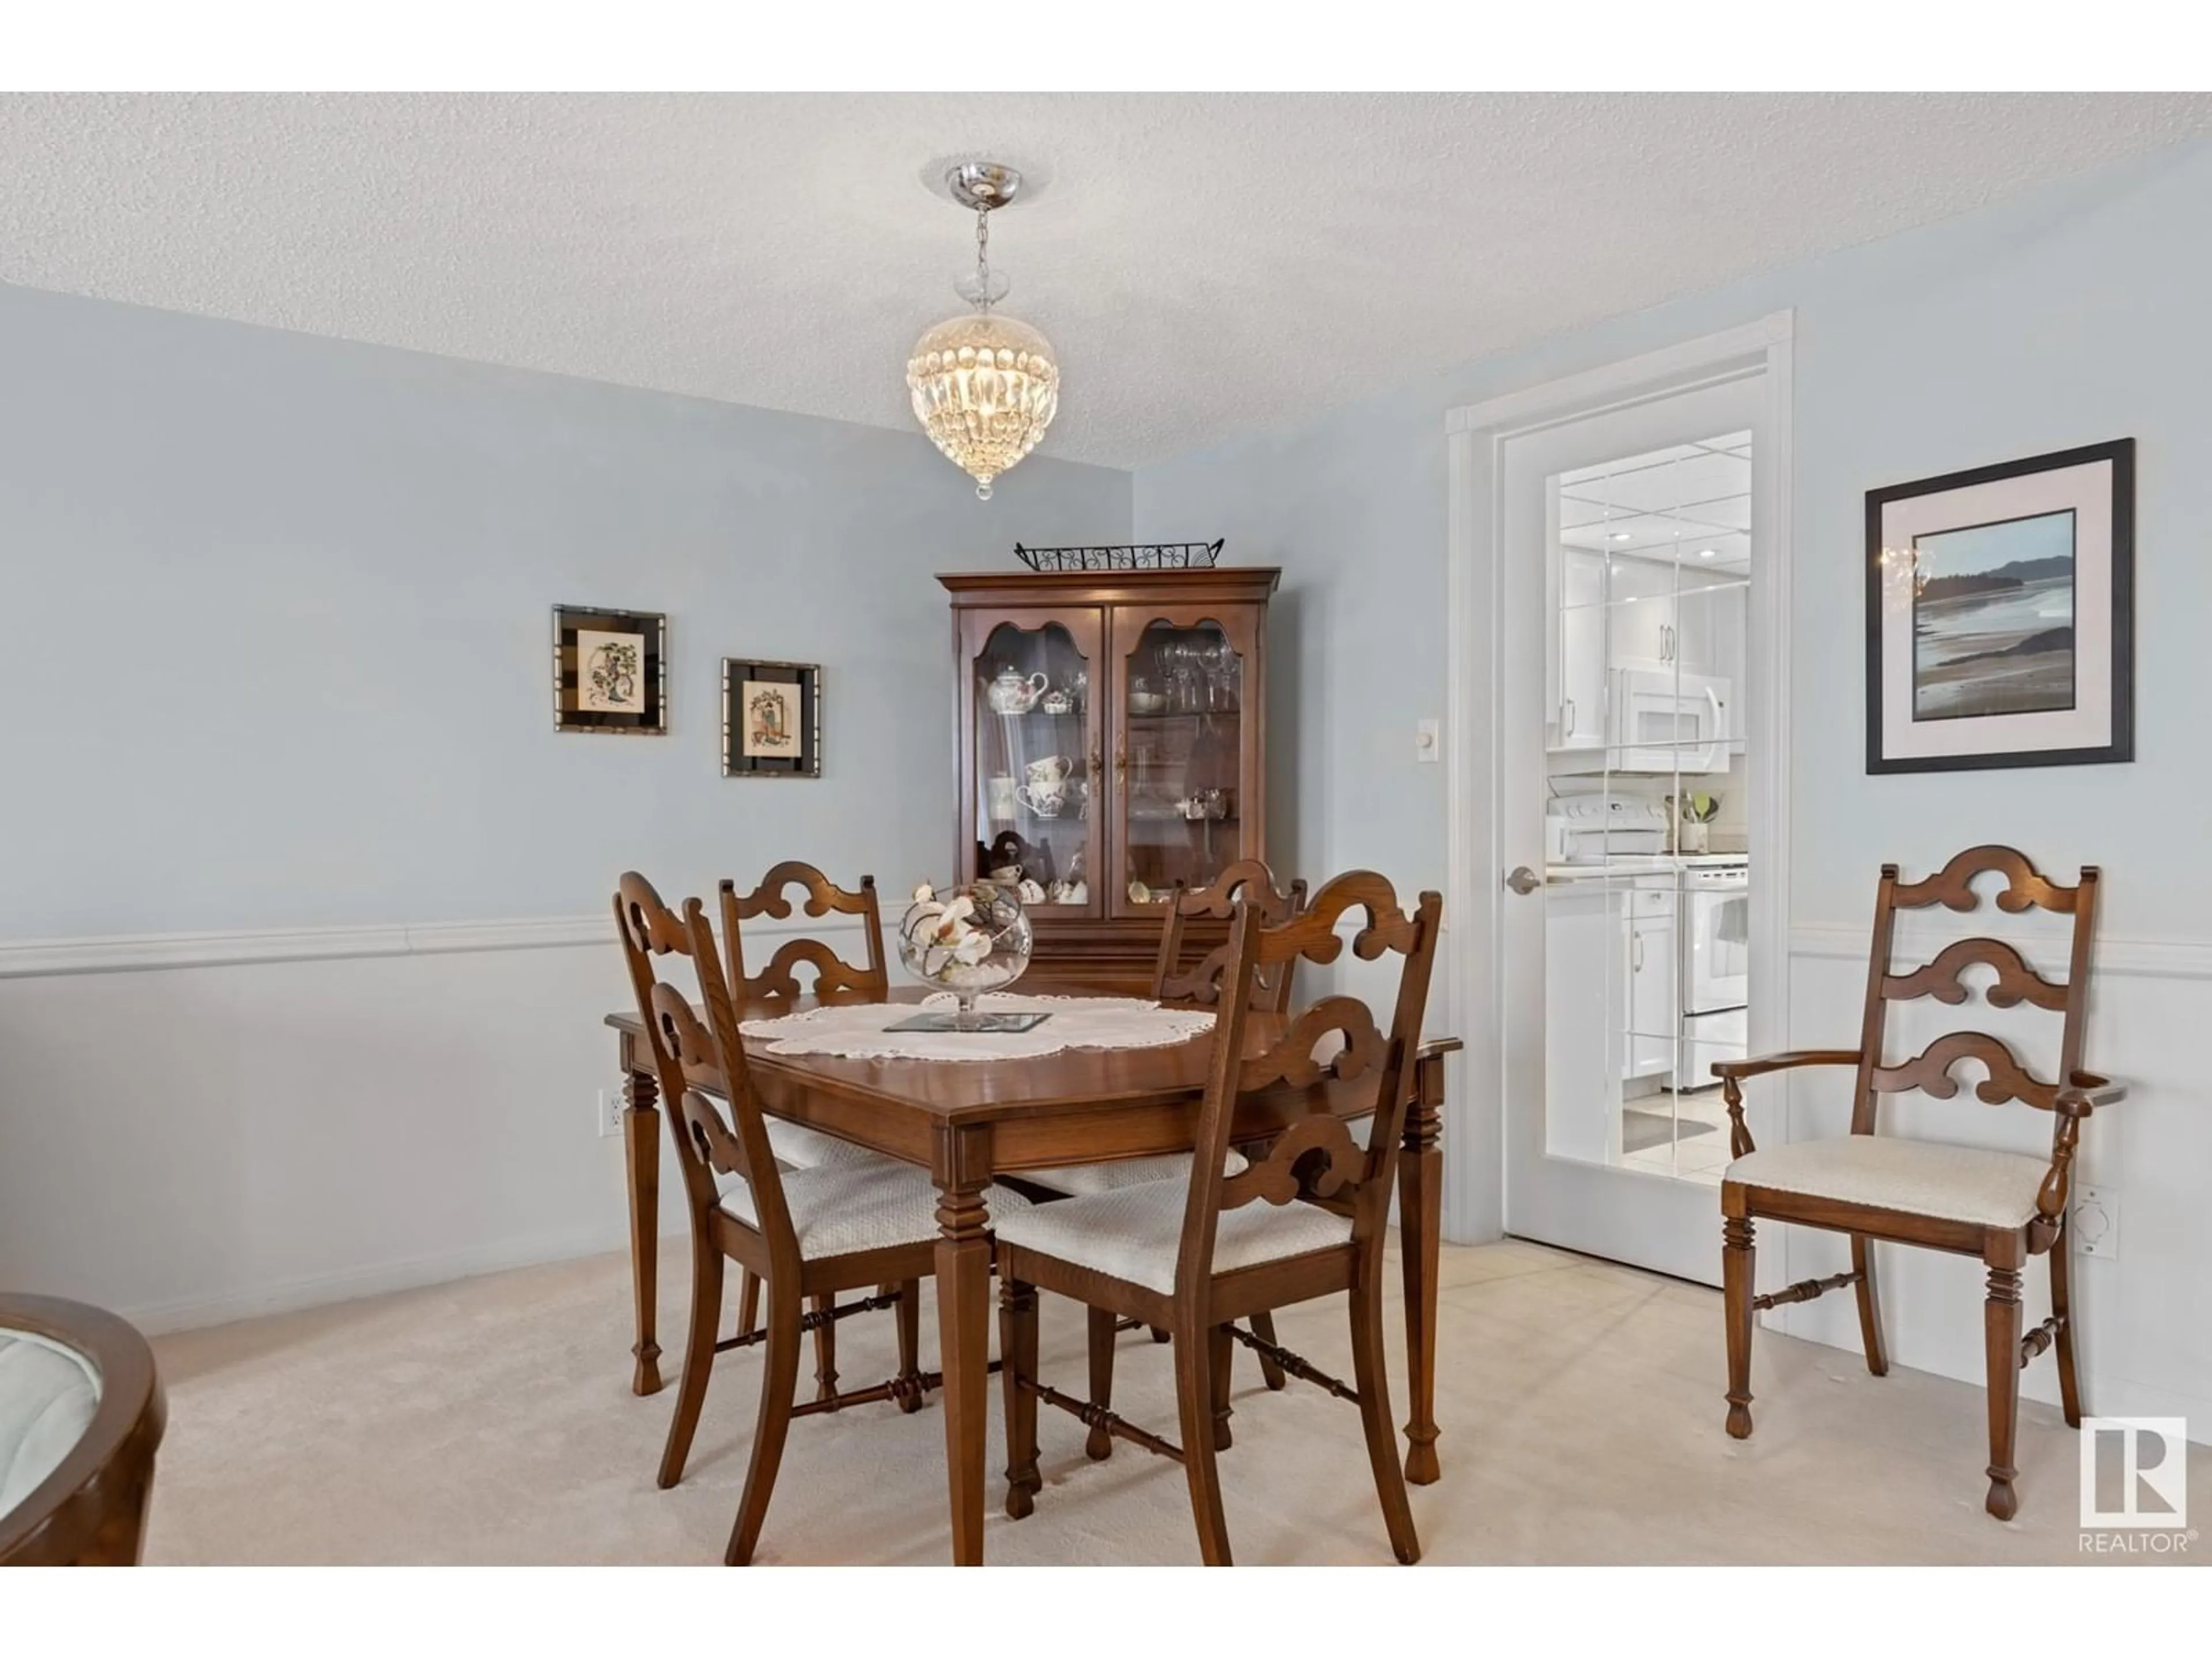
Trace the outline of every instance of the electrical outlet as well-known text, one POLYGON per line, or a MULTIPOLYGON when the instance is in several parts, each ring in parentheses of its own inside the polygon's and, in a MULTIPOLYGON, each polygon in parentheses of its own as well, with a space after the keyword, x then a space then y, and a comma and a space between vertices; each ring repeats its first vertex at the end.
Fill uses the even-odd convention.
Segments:
POLYGON ((1423 763, 1440 761, 1439 721, 1434 719, 1425 719, 1417 722, 1416 742, 1416 759, 1423 763))
POLYGON ((623 1132, 626 1104, 623 1094, 620 1090, 601 1089, 598 1094, 596 1123, 599 1138, 618 1137, 623 1132))
POLYGON ((2075 1185, 2071 1191, 2068 1231, 2075 1252, 2080 1255, 2104 1259, 2118 1259, 2120 1213, 2119 1195, 2114 1188, 2075 1185))

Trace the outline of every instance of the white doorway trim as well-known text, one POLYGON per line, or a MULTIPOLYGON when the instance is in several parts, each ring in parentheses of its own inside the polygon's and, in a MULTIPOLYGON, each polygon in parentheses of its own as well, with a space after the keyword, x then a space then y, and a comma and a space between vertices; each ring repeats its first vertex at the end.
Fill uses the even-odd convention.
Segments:
POLYGON ((1448 411, 1448 875, 1446 948, 1449 1025, 1468 1044, 1444 1136, 1443 1236, 1458 1243, 1498 1238, 1504 1226, 1504 1109, 1499 948, 1502 902, 1501 808, 1504 792, 1494 711, 1501 706, 1503 662, 1503 498, 1497 486, 1505 442, 1553 425, 1753 372, 1764 380, 1765 417, 1754 455, 1754 501, 1765 508, 1749 605, 1747 757, 1753 778, 1748 820, 1753 867, 1762 872, 1753 892, 1750 1049, 1758 1054, 1788 1046, 1790 574, 1791 567, 1791 360, 1795 314, 1784 309, 1744 325, 1448 411))

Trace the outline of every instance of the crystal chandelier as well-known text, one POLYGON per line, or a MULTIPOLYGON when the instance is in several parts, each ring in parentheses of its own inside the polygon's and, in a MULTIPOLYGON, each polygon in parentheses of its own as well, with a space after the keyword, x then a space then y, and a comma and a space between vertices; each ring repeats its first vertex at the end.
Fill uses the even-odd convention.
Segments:
POLYGON ((1034 327, 992 310, 1008 289, 1005 277, 991 270, 988 260, 989 216, 1012 202, 1020 186, 1020 174, 1010 167, 980 161, 956 165, 946 176, 953 198, 976 210, 976 264, 974 273, 956 283, 956 289, 975 307, 927 330, 915 347, 906 373, 914 412, 941 453, 976 479, 978 498, 990 499, 994 478, 1020 461, 1041 440, 1056 412, 1060 374, 1051 345, 1034 327))

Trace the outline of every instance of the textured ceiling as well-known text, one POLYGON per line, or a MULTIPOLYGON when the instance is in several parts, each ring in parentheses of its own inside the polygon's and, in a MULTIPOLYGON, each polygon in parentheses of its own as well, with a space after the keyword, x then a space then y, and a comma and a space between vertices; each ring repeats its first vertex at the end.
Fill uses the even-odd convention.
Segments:
POLYGON ((996 223, 994 252, 1015 284, 1006 308, 1044 329, 1063 362, 1063 409, 1041 453, 1130 466, 1788 260, 1892 233, 2033 185, 2212 130, 2212 95, 1809 94, 68 95, 0 96, 0 280, 881 425, 908 426, 902 364, 921 328, 960 307, 949 283, 972 256, 970 219, 922 185, 948 156, 983 153, 1031 168, 1043 186, 996 223))

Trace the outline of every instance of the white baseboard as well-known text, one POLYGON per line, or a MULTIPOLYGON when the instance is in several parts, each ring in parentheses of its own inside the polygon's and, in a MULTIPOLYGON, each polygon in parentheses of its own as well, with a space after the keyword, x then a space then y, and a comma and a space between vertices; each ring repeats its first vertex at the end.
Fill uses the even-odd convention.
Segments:
POLYGON ((324 1275, 301 1277, 209 1298, 189 1298, 117 1310, 121 1316, 149 1336, 185 1331, 436 1285, 490 1273, 604 1254, 626 1247, 627 1226, 619 1224, 531 1237, 473 1249, 421 1256, 324 1275))

